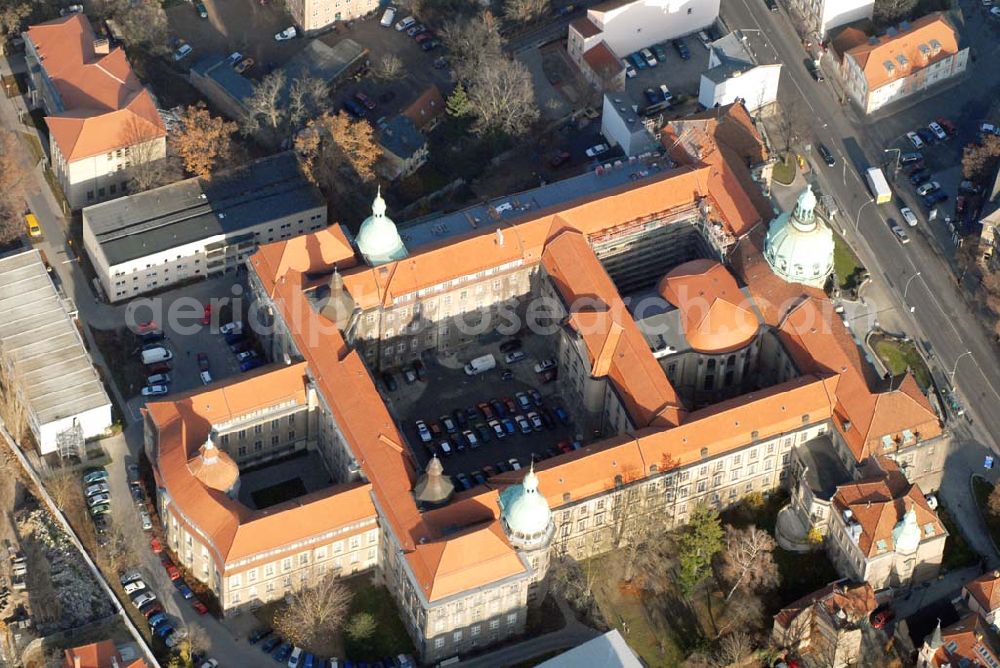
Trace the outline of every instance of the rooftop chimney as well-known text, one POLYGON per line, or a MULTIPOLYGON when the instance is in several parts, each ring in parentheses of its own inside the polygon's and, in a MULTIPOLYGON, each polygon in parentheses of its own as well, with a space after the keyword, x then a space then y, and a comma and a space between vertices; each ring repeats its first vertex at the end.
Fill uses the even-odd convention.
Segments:
POLYGON ((93 43, 94 53, 97 55, 106 55, 110 53, 110 48, 108 39, 104 38, 96 38, 93 43))

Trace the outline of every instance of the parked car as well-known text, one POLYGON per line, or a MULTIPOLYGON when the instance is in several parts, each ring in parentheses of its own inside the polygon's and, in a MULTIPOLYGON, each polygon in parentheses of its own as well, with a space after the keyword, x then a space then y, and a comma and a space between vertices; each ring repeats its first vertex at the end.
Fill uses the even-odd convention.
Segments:
POLYGON ((421 50, 428 52, 433 50, 437 48, 441 45, 440 41, 436 39, 434 39, 425 42, 420 45, 421 50))
POLYGON ((836 160, 832 153, 824 144, 821 143, 817 145, 817 150, 827 166, 832 167, 836 165, 836 160))
POLYGON ((293 39, 298 35, 297 30, 295 26, 291 26, 274 35, 274 39, 277 41, 285 41, 293 39))
POLYGON ((609 146, 605 143, 601 143, 588 148, 585 152, 587 157, 593 158, 603 154, 609 150, 609 146))
POLYGON ((383 383, 386 387, 388 391, 393 392, 398 389, 398 385, 395 379, 391 373, 387 372, 381 372, 381 378, 383 383))
POLYGON ((666 84, 660 84, 659 89, 660 94, 662 102, 671 103, 673 99, 673 96, 666 84))
POLYGON ((493 431, 496 437, 499 439, 505 438, 507 434, 503 427, 498 420, 494 419, 488 423, 489 426, 493 431))
POLYGON ((690 59, 690 52, 685 42, 681 39, 675 39, 672 43, 675 49, 678 53, 682 60, 686 60, 690 59))
POLYGON ((948 136, 944 129, 936 122, 932 122, 928 124, 929 130, 934 134, 937 139, 942 140, 946 140, 948 136))
POLYGON ((133 606, 140 610, 144 606, 157 600, 155 594, 149 591, 145 591, 138 596, 132 599, 133 606))
POLYGON ((108 493, 110 492, 110 488, 106 482, 97 482, 85 488, 85 497, 89 498, 96 495, 108 493))
POLYGON ((241 372, 246 372, 255 369, 264 365, 264 361, 258 358, 252 358, 244 361, 240 363, 240 368, 241 372))
POLYGON ((936 181, 932 181, 923 184, 916 189, 917 194, 922 197, 928 194, 933 191, 940 189, 940 184, 936 181))
POLYGON ((665 62, 667 59, 667 54, 665 49, 660 45, 658 44, 651 47, 652 51, 653 51, 657 60, 661 63, 665 62))
POLYGON ((151 531, 153 527, 152 520, 150 514, 144 509, 139 511, 140 519, 141 524, 143 531, 151 531))
POLYGON ((200 18, 204 19, 208 19, 208 14, 206 6, 203 2, 198 2, 195 4, 195 8, 200 18))
POLYGON ((933 144, 937 139, 936 135, 927 128, 920 128, 916 130, 916 131, 921 140, 926 144, 933 144))
POLYGON ((900 208, 900 212, 906 222, 912 227, 916 227, 918 223, 917 217, 911 209, 907 207, 900 208))
POLYGON ((415 424, 418 434, 420 438, 423 443, 427 443, 432 440, 432 436, 430 431, 426 424, 423 420, 417 420, 415 424))
POLYGON ((146 589, 145 583, 140 579, 128 583, 124 585, 124 590, 127 595, 131 595, 142 590, 146 589))
POLYGON ((528 434, 532 432, 532 428, 530 423, 527 418, 523 415, 518 414, 515 418, 518 426, 522 434, 528 434))
POLYGON ((877 629, 882 629, 890 623, 895 617, 895 612, 890 608, 882 608, 873 612, 870 619, 873 627, 877 629))
POLYGON ((86 499, 88 507, 92 508, 99 505, 106 504, 110 503, 111 499, 110 494, 106 493, 101 493, 93 495, 86 499))
POLYGON ((570 160, 571 156, 568 152, 560 150, 552 154, 549 160, 550 167, 557 168, 570 160))
POLYGON ((182 42, 174 52, 173 55, 174 62, 178 62, 183 59, 187 56, 193 51, 193 47, 186 43, 182 42))
POLYGON ((553 369, 557 366, 557 362, 554 359, 550 358, 541 361, 537 363, 534 367, 534 371, 537 373, 541 373, 551 369, 553 369))
POLYGON ((142 579, 142 573, 137 569, 130 569, 120 574, 119 581, 123 586, 131 582, 142 579))
POLYGON ((273 633, 272 629, 268 627, 264 627, 256 630, 250 633, 248 637, 249 644, 255 644, 265 638, 269 636, 273 633))
POLYGON ((628 55, 629 58, 639 71, 648 68, 648 65, 643 57, 637 52, 628 55))
POLYGON ((157 537, 153 536, 150 541, 150 546, 154 553, 158 554, 162 552, 163 548, 162 544, 157 537))
POLYGON ((889 222, 891 231, 897 238, 900 243, 905 245, 909 243, 909 238, 905 230, 900 226, 896 223, 890 220, 889 222))
POLYGON ((169 393, 169 388, 165 385, 154 385, 142 387, 141 394, 143 397, 160 396, 165 395, 169 393))
POLYGON ((924 141, 920 138, 916 132, 911 131, 906 133, 906 136, 912 144, 914 148, 918 150, 924 148, 924 141))
POLYGON ((355 93, 355 98, 369 110, 374 110, 377 106, 374 100, 373 100, 362 92, 360 91, 355 93))
POLYGON ((957 134, 957 127, 949 120, 943 117, 940 117, 936 119, 937 124, 944 129, 945 132, 949 135, 953 135, 957 134))
POLYGON ((541 431, 544 427, 543 421, 538 413, 534 411, 528 413, 526 417, 530 421, 532 428, 536 431, 541 431))
POLYGON ((226 335, 236 333, 242 333, 242 321, 234 321, 226 324, 221 325, 219 330, 222 335, 226 335))
POLYGON ((930 173, 925 170, 919 170, 910 175, 910 180, 911 184, 915 186, 919 186, 929 181, 931 177, 930 173))
POLYGON ((248 57, 242 59, 233 67, 237 74, 242 74, 246 72, 254 66, 255 62, 252 58, 248 57))
POLYGON ((650 67, 655 67, 659 64, 656 59, 648 48, 644 48, 640 50, 641 57, 645 60, 647 65, 650 67))
POLYGON ((658 90, 651 87, 646 89, 645 89, 644 93, 646 98, 650 105, 654 105, 662 102, 662 98, 658 90))
POLYGON ((108 474, 106 470, 102 468, 89 469, 84 475, 83 480, 84 484, 94 484, 94 483, 107 480, 108 474))
POLYGON ((626 73, 626 78, 633 78, 637 76, 637 71, 634 66, 630 61, 626 59, 622 59, 621 61, 626 73))
POLYGON ((522 361, 526 358, 526 354, 522 351, 512 351, 514 352, 507 353, 504 358, 505 363, 509 364, 513 364, 522 361))
POLYGON ((510 339, 505 341, 500 344, 499 349, 501 353, 506 353, 521 349, 523 345, 520 339, 510 339))

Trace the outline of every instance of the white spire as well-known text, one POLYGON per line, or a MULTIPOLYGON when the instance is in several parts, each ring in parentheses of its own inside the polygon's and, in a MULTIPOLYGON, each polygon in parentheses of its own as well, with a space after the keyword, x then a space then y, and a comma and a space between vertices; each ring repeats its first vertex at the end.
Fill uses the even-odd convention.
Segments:
POLYGON ((380 184, 379 183, 376 197, 373 202, 372 209, 373 217, 378 218, 384 218, 387 210, 387 206, 385 201, 381 196, 380 184))
POLYGON ((529 466, 529 470, 522 482, 522 486, 526 494, 527 493, 537 493, 538 487, 538 479, 533 470, 533 460, 529 466))

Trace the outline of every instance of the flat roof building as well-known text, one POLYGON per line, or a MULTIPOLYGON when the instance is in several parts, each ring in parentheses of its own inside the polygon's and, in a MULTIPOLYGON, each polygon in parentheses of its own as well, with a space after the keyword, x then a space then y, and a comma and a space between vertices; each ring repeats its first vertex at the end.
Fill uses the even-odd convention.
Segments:
POLYGON ((190 278, 211 276, 233 271, 262 243, 269 243, 326 226, 326 204, 319 192, 303 175, 293 152, 285 152, 218 174, 211 180, 192 178, 155 189, 86 208, 83 213, 84 245, 109 301, 119 301, 190 278))
POLYGON ((27 399, 29 427, 43 455, 59 451, 63 455, 84 456, 84 440, 104 433, 112 424, 111 402, 87 352, 78 330, 58 293, 38 252, 34 249, 0 259, 0 351, 8 364, 12 364, 14 375, 27 399))

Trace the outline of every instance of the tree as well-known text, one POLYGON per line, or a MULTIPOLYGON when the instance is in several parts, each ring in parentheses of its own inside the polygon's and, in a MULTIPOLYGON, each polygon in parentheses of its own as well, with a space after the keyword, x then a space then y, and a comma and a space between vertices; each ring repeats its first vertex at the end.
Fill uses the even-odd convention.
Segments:
POLYGON ((476 116, 475 129, 481 134, 500 132, 511 135, 523 135, 539 117, 539 111, 534 99, 534 89, 530 74, 522 62, 501 57, 483 63, 468 81, 471 107, 476 116))
MULTIPOLYGON (((18 443, 22 442, 28 432, 28 408, 24 385, 20 376, 18 363, 10 353, 0 354, 0 418, 13 439, 18 443)), ((2 173, 0 173, 0 180, 4 179, 2 173)))
POLYGON ((748 633, 740 631, 723 637, 719 644, 719 648, 716 657, 718 665, 725 666, 740 665, 751 655, 754 649, 754 645, 752 637, 748 633))
POLYGON ((876 25, 885 26, 895 24, 911 15, 918 4, 918 0, 875 0, 873 11, 873 21, 876 25))
POLYGON ((135 115, 131 115, 123 129, 120 141, 129 148, 131 183, 133 191, 140 192, 166 184, 170 178, 166 159, 159 140, 159 128, 135 115))
POLYGON ((446 101, 446 112, 454 118, 462 118, 468 116, 471 112, 471 105, 466 90, 462 83, 458 83, 453 91, 446 101))
POLYGON ((13 34, 19 32, 25 20, 30 14, 32 10, 30 3, 24 0, 0 0, 0 33, 3 37, 4 42, 13 34))
POLYGON ((466 80, 479 69, 482 64, 503 58, 502 52, 503 42, 497 21, 491 11, 487 10, 471 19, 454 19, 445 24, 441 31, 441 37, 451 54, 451 61, 460 80, 466 80))
POLYGON ((365 612, 359 612, 351 617, 344 629, 346 635, 352 640, 359 643, 369 639, 373 636, 377 628, 376 620, 372 614, 365 612))
POLYGON ((329 105, 329 86, 322 79, 315 77, 303 77, 295 80, 289 89, 287 115, 287 121, 292 131, 298 130, 310 119, 326 111, 329 105))
POLYGON ((742 630, 759 628, 764 618, 764 608, 760 596, 743 593, 739 593, 727 602, 723 614, 719 616, 720 622, 716 629, 718 638, 737 629, 742 630))
POLYGON ((275 617, 275 628, 284 638, 298 646, 310 647, 323 643, 327 637, 339 631, 347 614, 352 597, 350 589, 332 574, 327 574, 313 587, 302 588, 293 592, 287 605, 275 617))
POLYGON ((10 243, 21 234, 23 227, 24 187, 30 173, 22 161, 22 155, 16 134, 10 131, 0 129, 0 246, 10 243))
POLYGON ((245 112, 240 121, 241 132, 246 135, 251 135, 262 141, 273 141, 286 120, 286 110, 282 103, 282 96, 287 81, 283 70, 275 70, 253 85, 253 93, 244 100, 245 112))
POLYGON ((774 588, 779 584, 780 576, 773 558, 773 551, 776 545, 774 539, 766 532, 752 525, 744 529, 727 526, 725 532, 725 547, 720 556, 719 570, 723 580, 731 585, 725 600, 730 600, 738 588, 742 586, 749 591, 759 591, 774 588))
POLYGON ((374 167, 382 153, 381 147, 375 142, 372 127, 364 120, 355 121, 342 112, 336 115, 326 113, 308 123, 305 129, 296 137, 295 146, 305 175, 329 193, 338 192, 356 187, 358 180, 365 182, 374 179, 374 167))
POLYGON ((807 543, 814 549, 822 546, 824 539, 824 535, 818 527, 813 527, 809 529, 806 537, 807 543))
POLYGON ((102 19, 112 19, 119 27, 124 39, 130 48, 137 47, 149 53, 156 54, 166 53, 169 49, 167 42, 168 25, 166 14, 159 0, 93 0, 92 11, 102 19))
POLYGON ((232 151, 232 138, 237 130, 237 124, 212 115, 203 105, 186 107, 179 117, 179 127, 172 139, 173 149, 181 159, 186 171, 201 178, 209 178, 218 166, 227 162, 232 151))
POLYGON ((1000 162, 1000 137, 991 134, 984 137, 982 145, 972 144, 966 146, 963 151, 962 164, 964 178, 979 183, 984 183, 993 177, 1000 162))
POLYGON ((987 500, 987 508, 989 513, 997 517, 1000 517, 1000 485, 995 485, 987 500))
POLYGON ((678 549, 678 583, 685 598, 691 599, 699 586, 709 575, 713 556, 721 550, 723 545, 723 533, 717 511, 703 504, 694 507, 688 524, 680 538, 678 549))
POLYGON ((404 72, 403 63, 399 57, 392 53, 386 53, 377 62, 374 69, 375 75, 379 78, 387 81, 396 79, 402 76, 404 72))
POLYGON ((506 0, 504 7, 505 15, 509 20, 519 23, 527 24, 538 20, 544 16, 548 10, 549 6, 549 0, 506 0))

